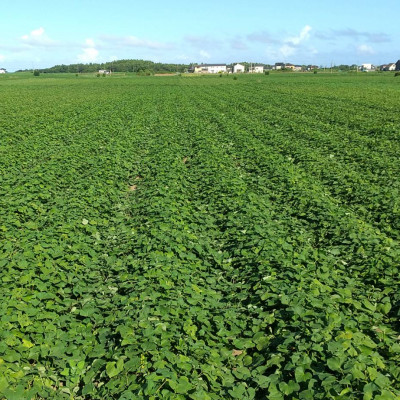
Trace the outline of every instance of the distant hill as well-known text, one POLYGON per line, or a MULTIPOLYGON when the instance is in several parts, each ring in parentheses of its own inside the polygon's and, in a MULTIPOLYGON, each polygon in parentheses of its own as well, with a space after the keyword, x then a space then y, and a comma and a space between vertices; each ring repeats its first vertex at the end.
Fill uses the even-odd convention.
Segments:
MULTIPOLYGON (((84 63, 65 65, 56 65, 50 68, 38 69, 39 72, 44 73, 84 73, 97 72, 100 70, 110 70, 113 72, 131 72, 145 75, 149 75, 157 73, 162 73, 183 72, 189 68, 189 65, 185 64, 178 64, 156 63, 151 61, 130 59, 132 60, 119 60, 103 63, 96 63, 82 64, 84 63)), ((16 72, 24 72, 28 70, 20 70, 16 72)))

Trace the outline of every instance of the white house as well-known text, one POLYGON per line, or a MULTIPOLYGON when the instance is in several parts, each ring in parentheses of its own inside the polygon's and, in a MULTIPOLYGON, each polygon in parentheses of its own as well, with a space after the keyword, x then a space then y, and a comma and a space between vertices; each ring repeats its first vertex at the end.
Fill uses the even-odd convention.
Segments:
POLYGON ((372 64, 368 63, 365 63, 361 65, 361 70, 364 71, 370 71, 374 70, 374 68, 372 64))
POLYGON ((396 69, 396 64, 394 63, 391 63, 387 64, 381 65, 379 69, 382 71, 395 71, 396 69))
POLYGON ((257 66, 252 67, 249 72, 254 73, 263 73, 264 71, 264 66, 260 65, 255 65, 257 66))
POLYGON ((233 69, 233 73, 244 73, 245 71, 245 66, 241 64, 238 64, 234 65, 233 69))
POLYGON ((285 68, 285 63, 275 63, 275 65, 273 67, 274 70, 280 70, 285 68))
POLYGON ((221 73, 225 73, 227 72, 227 68, 226 64, 202 64, 194 67, 194 72, 197 73, 210 73, 214 74, 221 73))
POLYGON ((97 73, 102 74, 109 75, 111 72, 108 70, 99 70, 99 72, 97 73))
POLYGON ((0 74, 5 74, 6 72, 7 71, 3 68, 0 68, 0 74))

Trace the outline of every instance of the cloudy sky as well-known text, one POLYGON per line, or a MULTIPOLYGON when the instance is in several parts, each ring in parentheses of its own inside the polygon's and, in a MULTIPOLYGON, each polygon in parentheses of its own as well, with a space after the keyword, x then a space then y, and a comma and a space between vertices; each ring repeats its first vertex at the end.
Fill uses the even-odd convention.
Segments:
POLYGON ((400 0, 373 0, 353 1, 345 0, 304 2, 299 0, 272 1, 260 0, 235 2, 231 0, 174 1, 96 0, 69 0, 65 2, 20 0, 6 3, 0 10, 0 66, 9 70, 49 67, 58 64, 101 62, 117 59, 145 59, 155 61, 177 63, 227 63, 243 61, 266 63, 285 62, 322 65, 364 63, 381 64, 400 60, 400 25, 398 21, 400 13, 400 0))

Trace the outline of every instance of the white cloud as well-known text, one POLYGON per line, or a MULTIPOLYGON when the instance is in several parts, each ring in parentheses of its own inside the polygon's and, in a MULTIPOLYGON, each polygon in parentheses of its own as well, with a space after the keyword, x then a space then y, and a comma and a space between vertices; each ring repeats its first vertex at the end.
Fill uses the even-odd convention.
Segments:
POLYGON ((44 28, 41 27, 37 29, 30 32, 32 33, 24 35, 21 38, 24 40, 28 40, 31 38, 38 38, 43 37, 44 33, 44 28))
POLYGON ((357 50, 359 54, 369 54, 371 55, 375 53, 372 47, 368 45, 364 44, 358 46, 357 50))
POLYGON ((88 46, 94 48, 92 47, 96 47, 95 46, 93 39, 87 38, 89 39, 85 39, 87 40, 85 41, 88 46))
POLYGON ((207 51, 203 50, 202 49, 199 53, 201 56, 208 59, 212 57, 211 56, 207 51))
POLYGON ((308 25, 306 25, 301 31, 299 35, 294 37, 289 38, 285 41, 295 46, 299 45, 302 42, 308 39, 310 35, 311 34, 309 34, 312 29, 312 27, 308 25))
POLYGON ((99 53, 99 51, 95 48, 95 44, 93 40, 89 38, 85 40, 85 42, 88 47, 86 47, 82 49, 83 53, 78 55, 78 61, 82 62, 83 63, 95 62, 99 53))
POLYGON ((45 33, 45 31, 43 27, 38 28, 32 31, 28 34, 23 35, 21 38, 23 42, 24 43, 31 46, 40 46, 44 47, 53 46, 57 44, 54 40, 50 39, 45 33))
POLYGON ((84 48, 82 54, 78 55, 78 60, 83 63, 87 63, 96 61, 99 52, 97 49, 93 48, 84 48))
POLYGON ((302 47, 304 42, 309 38, 311 29, 312 29, 310 25, 306 25, 300 32, 298 36, 289 37, 283 40, 283 44, 280 47, 277 53, 278 56, 283 58, 284 60, 296 53, 298 49, 302 47))
POLYGON ((290 56, 291 55, 295 52, 295 48, 289 45, 285 44, 286 45, 281 46, 279 50, 280 55, 285 58, 290 56))
POLYGON ((5 56, 1 54, 0 55, 0 61, 4 61, 5 60, 5 56))
POLYGON ((41 27, 37 29, 32 31, 31 34, 31 36, 36 37, 40 37, 44 35, 44 29, 45 28, 41 27))

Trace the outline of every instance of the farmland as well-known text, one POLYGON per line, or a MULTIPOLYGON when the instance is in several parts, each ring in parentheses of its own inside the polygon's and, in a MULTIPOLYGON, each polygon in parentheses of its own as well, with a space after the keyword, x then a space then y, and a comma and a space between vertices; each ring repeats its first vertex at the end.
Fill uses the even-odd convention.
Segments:
POLYGON ((256 76, 165 77, 45 75, 9 75, 0 79, 0 399, 191 399, 195 400, 248 399, 365 399, 388 400, 400 397, 400 112, 400 79, 390 74, 319 74, 256 76))

